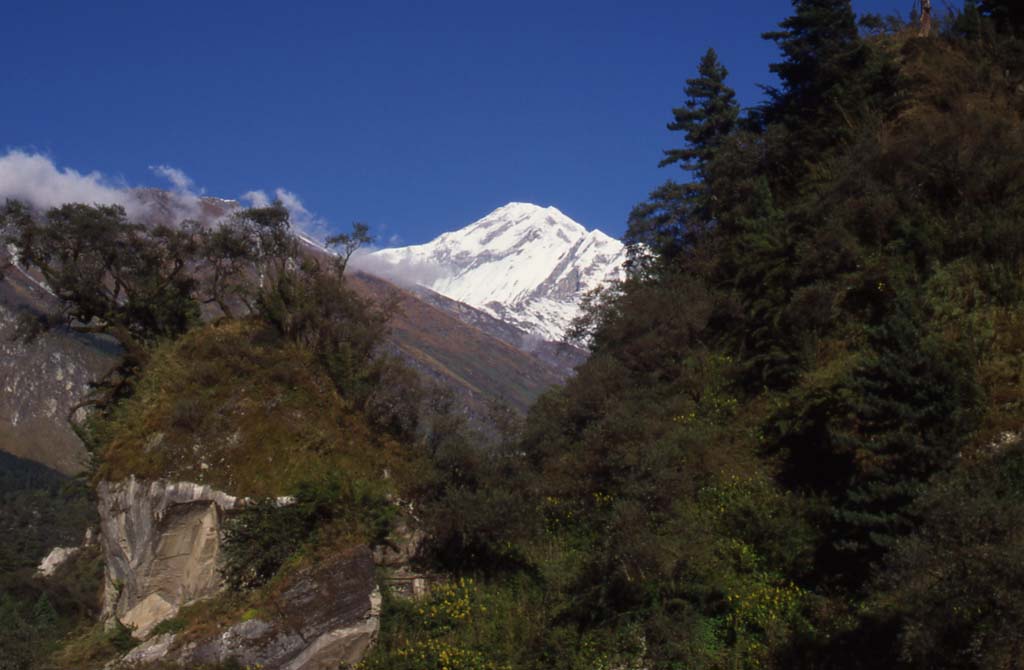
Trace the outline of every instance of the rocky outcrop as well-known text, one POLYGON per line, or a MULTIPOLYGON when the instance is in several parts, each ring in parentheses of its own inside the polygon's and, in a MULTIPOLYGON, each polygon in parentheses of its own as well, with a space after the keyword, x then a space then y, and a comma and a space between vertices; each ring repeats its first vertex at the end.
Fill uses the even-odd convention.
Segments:
MULTIPOLYGON (((145 641, 111 667, 142 667, 156 662, 188 668, 234 661, 245 667, 259 667, 268 670, 319 670, 359 662, 373 643, 379 627, 380 595, 376 587, 374 557, 367 546, 357 547, 287 576, 266 598, 269 604, 212 633, 198 634, 194 631, 150 636, 156 624, 175 615, 182 606, 217 593, 223 587, 219 572, 222 520, 248 502, 203 485, 184 482, 148 481, 132 478, 119 482, 100 482, 98 489, 103 551, 106 565, 104 614, 132 628, 135 636, 145 641)), ((279 498, 279 505, 292 501, 279 498)))
POLYGON ((374 562, 367 547, 358 547, 345 554, 321 562, 292 576, 287 587, 273 599, 273 605, 257 615, 199 639, 178 639, 170 634, 157 636, 136 648, 122 659, 120 666, 135 667, 156 661, 188 668, 234 661, 242 667, 257 667, 266 670, 326 670, 356 664, 363 658, 375 639, 379 628, 380 595, 374 583, 374 562))
POLYGON ((374 548, 373 555, 375 564, 380 568, 381 579, 394 596, 413 600, 422 598, 429 593, 431 585, 435 580, 433 575, 419 571, 414 566, 422 551, 428 538, 424 531, 410 526, 404 519, 393 529, 389 541, 374 548))
POLYGON ((43 577, 49 577, 54 575, 59 567, 74 555, 80 549, 77 547, 54 547, 40 563, 36 571, 38 576, 43 577))
POLYGON ((192 483, 149 482, 132 478, 118 483, 102 482, 98 487, 102 539, 106 568, 104 614, 134 628, 136 637, 144 638, 157 623, 174 615, 182 605, 215 593, 222 587, 218 570, 221 525, 224 514, 239 505, 239 499, 209 487, 192 483))
MULTIPOLYGON (((44 333, 29 341, 16 337, 21 319, 37 319, 56 310, 56 303, 38 280, 14 265, 3 271, 0 280, 0 450, 41 463, 66 474, 76 474, 86 466, 88 453, 68 421, 68 413, 89 393, 89 384, 100 379, 119 359, 119 350, 113 340, 102 336, 76 334, 62 328, 44 333)), ((0 246, 0 271, 10 258, 10 251, 0 246)))
POLYGON ((48 578, 54 576, 60 568, 83 549, 93 547, 96 541, 93 528, 87 528, 85 532, 82 544, 78 546, 62 546, 54 547, 41 561, 36 570, 37 577, 48 578))

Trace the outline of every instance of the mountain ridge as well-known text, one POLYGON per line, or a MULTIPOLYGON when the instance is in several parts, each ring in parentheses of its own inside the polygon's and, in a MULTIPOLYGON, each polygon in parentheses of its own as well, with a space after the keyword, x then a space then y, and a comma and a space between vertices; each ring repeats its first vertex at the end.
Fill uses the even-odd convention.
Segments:
POLYGON ((357 264, 365 271, 426 288, 445 297, 477 308, 528 333, 550 341, 563 341, 570 323, 578 315, 581 299, 588 292, 624 278, 625 245, 599 230, 589 230, 554 207, 544 207, 530 203, 511 202, 462 228, 445 233, 424 244, 378 250, 361 257, 357 264))

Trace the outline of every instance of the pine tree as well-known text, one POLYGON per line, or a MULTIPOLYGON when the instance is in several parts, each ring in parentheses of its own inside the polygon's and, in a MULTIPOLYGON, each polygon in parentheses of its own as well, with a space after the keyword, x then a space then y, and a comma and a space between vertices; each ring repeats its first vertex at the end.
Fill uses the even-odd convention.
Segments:
POLYGON ((715 50, 711 47, 702 58, 698 67, 699 77, 687 80, 685 90, 687 99, 682 107, 673 109, 674 121, 667 125, 668 130, 685 132, 686 148, 665 150, 665 157, 658 166, 680 163, 683 169, 693 171, 699 180, 705 177, 704 170, 721 141, 733 131, 739 117, 739 107, 735 99, 735 92, 724 83, 729 73, 720 62, 715 50))
POLYGON ((33 637, 32 632, 19 610, 19 603, 7 594, 3 594, 0 604, 0 670, 19 670, 30 667, 33 655, 33 637))
POLYGON ((998 31, 1020 37, 1024 36, 1024 4, 1017 0, 979 0, 978 7, 983 15, 991 17, 994 22, 998 31))
POLYGON ((42 593, 33 608, 32 615, 32 622, 37 631, 50 631, 56 628, 58 621, 58 616, 56 611, 45 593, 42 593))
POLYGON ((768 113, 769 121, 773 115, 791 121, 806 120, 807 115, 822 111, 825 104, 856 61, 859 40, 854 13, 848 0, 793 0, 795 13, 780 23, 781 30, 764 33, 763 38, 776 42, 784 58, 781 62, 772 64, 769 69, 778 76, 782 84, 782 89, 768 88, 774 114, 768 113))
POLYGON ((836 547, 849 561, 848 575, 854 582, 866 578, 867 568, 881 558, 895 540, 911 531, 916 523, 910 513, 911 506, 933 475, 954 466, 957 452, 976 426, 980 395, 969 363, 925 331, 923 316, 910 298, 898 295, 867 331, 872 357, 856 371, 849 389, 848 424, 833 432, 834 440, 849 457, 854 472, 843 497, 836 503, 836 547))
POLYGON ((685 90, 687 98, 683 106, 673 109, 674 120, 667 125, 669 130, 684 132, 685 147, 665 150, 659 167, 676 164, 693 175, 695 180, 686 184, 670 180, 652 192, 647 201, 636 206, 631 213, 625 240, 631 251, 634 263, 640 265, 653 251, 656 257, 666 260, 673 258, 692 244, 713 219, 708 168, 723 140, 735 130, 741 112, 733 90, 724 83, 729 72, 720 62, 714 49, 709 49, 698 64, 698 77, 687 80, 685 90))
POLYGON ((953 28, 956 34, 965 39, 973 41, 980 38, 982 30, 981 16, 977 4, 976 0, 965 0, 963 10, 956 16, 953 28))

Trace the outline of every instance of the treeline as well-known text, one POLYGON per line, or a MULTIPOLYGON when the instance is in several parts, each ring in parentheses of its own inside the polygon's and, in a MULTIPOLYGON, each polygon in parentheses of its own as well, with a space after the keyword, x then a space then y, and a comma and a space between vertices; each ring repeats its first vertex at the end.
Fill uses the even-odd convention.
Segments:
POLYGON ((42 661, 55 649, 60 638, 85 618, 95 616, 99 606, 100 568, 95 548, 84 551, 48 581, 35 578, 36 567, 54 546, 76 547, 82 544, 86 530, 96 524, 95 506, 84 483, 67 477, 38 464, 0 452, 0 534, 5 539, 0 545, 0 648, 3 652, 0 668, 20 669, 42 661))

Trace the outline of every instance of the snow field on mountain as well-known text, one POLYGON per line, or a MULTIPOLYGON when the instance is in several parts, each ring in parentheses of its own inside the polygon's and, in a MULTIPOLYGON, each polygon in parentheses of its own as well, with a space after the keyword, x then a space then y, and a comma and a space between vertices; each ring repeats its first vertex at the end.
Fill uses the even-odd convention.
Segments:
POLYGON ((509 203, 462 229, 444 234, 425 244, 381 250, 371 253, 369 261, 375 271, 393 278, 407 276, 413 281, 447 297, 473 306, 545 339, 557 341, 563 339, 567 328, 579 312, 579 303, 586 292, 624 277, 625 248, 622 243, 599 231, 589 231, 556 208, 523 203, 509 203))

